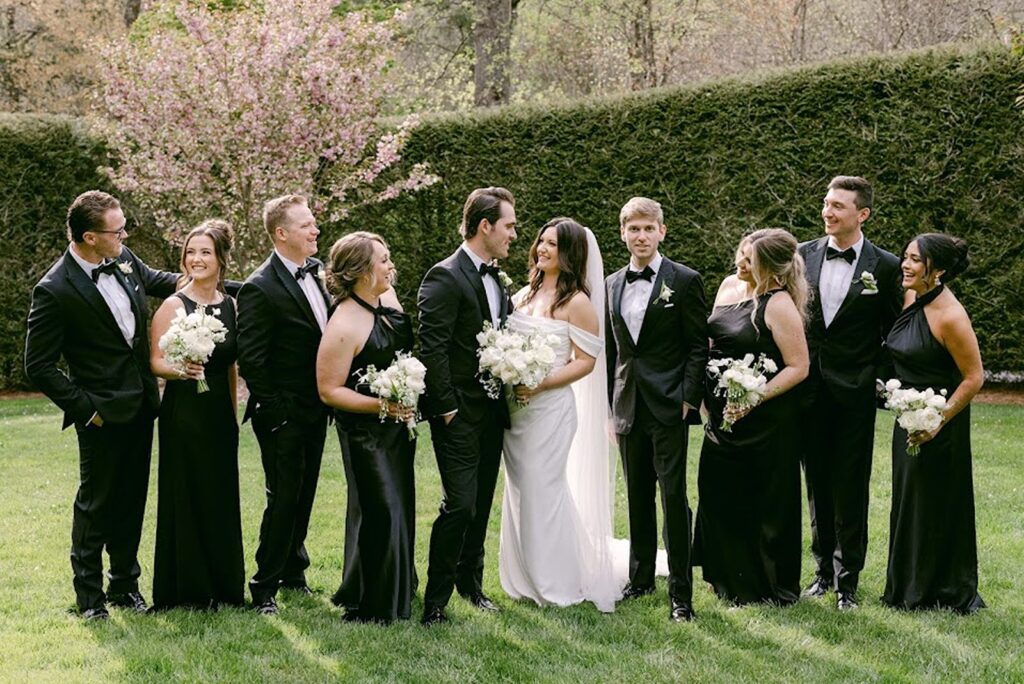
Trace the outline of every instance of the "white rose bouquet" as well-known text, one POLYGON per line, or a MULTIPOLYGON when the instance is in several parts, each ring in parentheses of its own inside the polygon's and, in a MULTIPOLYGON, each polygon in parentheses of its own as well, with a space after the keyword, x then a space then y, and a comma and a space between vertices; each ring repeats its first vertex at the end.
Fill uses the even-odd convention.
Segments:
MULTIPOLYGON (((899 379, 891 379, 883 384, 881 380, 877 381, 879 393, 885 400, 885 408, 893 411, 900 426, 910 434, 917 432, 932 432, 941 425, 944 417, 942 412, 947 409, 946 390, 942 389, 937 393, 931 388, 920 390, 902 387, 899 379)), ((920 445, 908 443, 907 454, 914 457, 920 453, 920 445)))
POLYGON ((410 441, 416 434, 416 425, 419 415, 416 410, 419 398, 425 391, 425 383, 426 367, 417 359, 410 354, 399 352, 390 366, 381 371, 371 364, 359 374, 359 384, 366 384, 372 393, 380 399, 379 419, 384 422, 388 414, 387 401, 408 409, 413 409, 413 414, 406 420, 410 441))
POLYGON ((496 399, 501 396, 502 386, 523 385, 534 390, 549 373, 556 359, 554 347, 559 342, 556 336, 537 333, 520 333, 505 329, 497 329, 485 321, 484 328, 477 336, 480 380, 489 397, 496 399))
MULTIPOLYGON (((208 314, 205 306, 200 305, 190 314, 186 314, 185 309, 179 309, 169 328, 161 337, 158 343, 168 363, 184 371, 185 367, 188 363, 203 365, 208 361, 214 350, 216 344, 225 341, 227 329, 218 317, 219 309, 213 309, 208 314)), ((197 380, 197 393, 204 393, 210 390, 204 375, 197 380)))
MULTIPOLYGON (((719 360, 711 360, 708 364, 708 373, 713 378, 718 378, 715 393, 726 398, 726 408, 752 408, 758 405, 764 398, 765 387, 768 381, 767 374, 777 373, 777 364, 762 353, 755 361, 753 354, 748 353, 741 359, 724 358, 719 360)), ((734 421, 724 417, 720 429, 724 432, 731 432, 734 421)))

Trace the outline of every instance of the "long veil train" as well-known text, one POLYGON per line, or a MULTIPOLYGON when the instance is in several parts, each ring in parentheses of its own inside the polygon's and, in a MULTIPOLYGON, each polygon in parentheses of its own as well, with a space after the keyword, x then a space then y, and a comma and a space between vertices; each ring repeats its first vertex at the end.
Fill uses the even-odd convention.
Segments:
MULTIPOLYGON (((609 416, 606 365, 606 353, 603 347, 597 358, 594 371, 573 384, 578 418, 577 431, 568 455, 566 470, 569 487, 589 543, 591 557, 583 564, 584 582, 589 599, 600 605, 618 600, 628 579, 629 543, 627 539, 615 539, 613 526, 615 479, 616 471, 608 431, 609 416)), ((592 231, 586 227, 588 253, 586 271, 591 300, 597 314, 600 339, 605 341, 605 294, 603 262, 599 246, 592 231)), ((667 575, 665 552, 658 553, 658 575, 667 575)))

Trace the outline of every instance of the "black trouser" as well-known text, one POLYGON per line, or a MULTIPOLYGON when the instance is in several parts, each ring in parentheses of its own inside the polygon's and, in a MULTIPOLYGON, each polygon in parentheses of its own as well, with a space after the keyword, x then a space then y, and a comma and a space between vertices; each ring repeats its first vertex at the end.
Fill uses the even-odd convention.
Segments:
POLYGON ((448 426, 441 417, 430 420, 432 440, 443 488, 443 499, 431 533, 427 584, 424 595, 424 602, 427 608, 446 606, 454 587, 464 596, 481 592, 484 561, 484 542, 499 468, 503 434, 501 415, 497 409, 484 411, 478 420, 470 420, 460 411, 448 426))
POLYGON ((692 514, 687 501, 686 468, 688 429, 682 420, 681 407, 679 420, 667 425, 656 420, 642 399, 637 396, 634 423, 629 433, 617 435, 627 487, 630 535, 630 584, 639 588, 654 587, 657 548, 656 485, 660 490, 664 520, 663 535, 669 566, 669 595, 676 600, 690 602, 692 598, 691 546, 692 542, 692 514))
POLYGON ((255 416, 253 428, 260 446, 262 463, 265 475, 267 503, 261 523, 259 546, 256 553, 257 572, 248 583, 253 600, 257 604, 274 596, 279 586, 302 586, 306 584, 305 569, 311 564, 304 545, 317 486, 327 426, 327 414, 309 422, 291 420, 273 432, 255 416))
POLYGON ((77 603, 81 610, 103 606, 106 599, 103 589, 102 570, 102 552, 105 546, 109 557, 108 592, 115 595, 138 591, 138 579, 141 572, 137 557, 147 496, 153 432, 153 418, 147 414, 128 423, 81 427, 76 425, 80 455, 80 484, 74 503, 72 530, 71 559, 77 603))
POLYGON ((818 576, 842 592, 855 592, 865 560, 868 535, 869 478, 871 470, 876 409, 871 396, 862 407, 852 408, 840 402, 822 382, 816 390, 809 414, 810 420, 805 423, 802 459, 806 478, 812 542, 811 546, 818 576))

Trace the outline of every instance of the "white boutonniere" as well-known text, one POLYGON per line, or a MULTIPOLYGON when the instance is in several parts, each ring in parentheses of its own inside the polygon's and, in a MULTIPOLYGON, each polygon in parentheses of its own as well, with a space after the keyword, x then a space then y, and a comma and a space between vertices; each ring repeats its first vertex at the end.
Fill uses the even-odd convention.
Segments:
POLYGON ((133 273, 133 269, 130 263, 126 262, 120 261, 117 264, 118 269, 125 275, 131 274, 133 273))
POLYGON ((500 283, 505 289, 509 289, 513 283, 512 279, 510 278, 504 270, 499 270, 498 275, 498 279, 500 283))
POLYGON ((327 289, 326 272, 322 266, 317 269, 317 278, 325 291, 327 289))
POLYGON ((669 303, 674 293, 674 291, 663 282, 657 301, 667 304, 669 303))
POLYGON ((861 273, 859 280, 864 287, 863 294, 875 294, 879 291, 876 279, 873 274, 867 271, 861 273))

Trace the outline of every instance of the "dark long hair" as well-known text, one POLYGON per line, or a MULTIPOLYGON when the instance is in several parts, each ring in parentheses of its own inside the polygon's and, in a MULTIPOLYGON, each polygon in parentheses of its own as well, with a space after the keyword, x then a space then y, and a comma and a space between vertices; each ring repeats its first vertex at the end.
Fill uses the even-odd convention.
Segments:
POLYGON ((545 274, 537 268, 537 248, 542 237, 547 229, 555 229, 558 253, 559 274, 556 286, 556 297, 549 311, 553 316, 554 311, 568 303, 577 292, 582 292, 589 297, 590 292, 586 282, 586 267, 588 256, 588 244, 585 228, 572 219, 565 217, 555 217, 542 226, 530 248, 529 257, 530 274, 529 279, 529 290, 524 301, 530 301, 540 288, 545 274))

